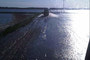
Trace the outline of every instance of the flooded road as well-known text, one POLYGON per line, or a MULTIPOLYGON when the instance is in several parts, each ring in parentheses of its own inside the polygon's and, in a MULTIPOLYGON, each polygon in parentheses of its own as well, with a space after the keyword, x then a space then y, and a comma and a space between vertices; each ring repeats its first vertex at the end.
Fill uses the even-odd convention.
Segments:
POLYGON ((33 20, 33 22, 32 22, 26 26, 19 29, 14 32, 11 33, 6 36, 0 40, 0 60, 84 60, 85 58, 87 48, 89 40, 89 12, 87 11, 76 11, 72 12, 71 10, 71 14, 68 10, 69 13, 64 13, 56 14, 50 13, 49 16, 46 17, 42 16, 44 15, 42 14, 33 20))

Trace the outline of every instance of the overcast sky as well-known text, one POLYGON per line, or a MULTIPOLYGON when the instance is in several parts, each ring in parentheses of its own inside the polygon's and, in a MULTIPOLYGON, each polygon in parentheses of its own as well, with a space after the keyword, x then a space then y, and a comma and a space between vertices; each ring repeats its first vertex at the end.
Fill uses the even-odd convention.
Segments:
MULTIPOLYGON (((0 0, 0 6, 3 7, 63 7, 63 0, 0 0)), ((70 8, 89 8, 89 3, 90 1, 88 0, 64 0, 65 2, 65 7, 70 8)))

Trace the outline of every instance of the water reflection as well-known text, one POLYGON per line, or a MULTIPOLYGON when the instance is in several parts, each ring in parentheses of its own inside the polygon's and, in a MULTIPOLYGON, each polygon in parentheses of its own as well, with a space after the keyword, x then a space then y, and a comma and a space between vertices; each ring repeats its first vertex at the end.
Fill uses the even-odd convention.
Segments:
MULTIPOLYGON (((58 27, 58 28, 54 27, 57 29, 59 28, 59 33, 60 34, 62 35, 59 35, 58 36, 60 36, 60 40, 59 38, 58 40, 57 34, 56 36, 55 33, 56 34, 58 33, 54 32, 54 36, 55 35, 55 37, 51 37, 56 39, 53 40, 57 40, 57 41, 53 43, 59 42, 59 46, 58 44, 57 48, 55 52, 55 56, 61 58, 65 59, 66 60, 71 60, 69 59, 74 60, 84 60, 85 58, 86 53, 88 45, 89 39, 89 10, 67 10, 63 12, 67 12, 65 13, 60 13, 59 16, 51 15, 57 18, 60 18, 59 19, 59 20, 58 22, 56 18, 56 21, 54 21, 54 25, 52 26, 57 25, 58 27)), ((53 29, 52 29, 52 30, 57 31, 53 29)), ((50 37, 49 41, 51 39, 50 37)))
MULTIPOLYGON (((68 28, 68 32, 70 30, 71 37, 71 41, 69 42, 73 43, 72 48, 73 46, 73 52, 74 50, 73 56, 77 58, 76 60, 84 60, 85 58, 86 50, 88 45, 89 39, 89 10, 79 10, 73 11, 73 9, 71 14, 69 14, 69 17, 71 21, 70 20, 71 25, 69 30, 68 28), (73 13, 74 11, 74 15, 73 13)), ((71 51, 70 50, 70 52, 71 52, 71 51)))

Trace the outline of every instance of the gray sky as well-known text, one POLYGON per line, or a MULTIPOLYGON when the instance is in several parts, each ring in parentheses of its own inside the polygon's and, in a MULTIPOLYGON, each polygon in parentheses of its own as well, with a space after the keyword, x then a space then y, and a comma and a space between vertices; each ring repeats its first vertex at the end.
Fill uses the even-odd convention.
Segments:
MULTIPOLYGON (((63 4, 63 0, 0 0, 0 6, 3 7, 64 7, 62 6, 63 4)), ((65 7, 70 8, 89 8, 89 0, 64 0, 65 2, 65 7)))

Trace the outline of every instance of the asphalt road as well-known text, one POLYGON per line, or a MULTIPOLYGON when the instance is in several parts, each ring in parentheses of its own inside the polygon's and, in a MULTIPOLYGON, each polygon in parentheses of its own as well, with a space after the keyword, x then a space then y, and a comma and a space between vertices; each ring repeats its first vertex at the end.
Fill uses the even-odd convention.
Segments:
POLYGON ((86 22, 83 20, 81 20, 84 15, 85 18, 85 14, 79 15, 79 16, 76 14, 71 14, 65 13, 67 14, 60 13, 62 14, 56 14, 50 13, 49 16, 45 17, 42 15, 39 16, 32 21, 34 22, 32 22, 26 26, 19 29, 14 32, 11 33, 6 36, 0 40, 0 60, 84 60, 85 58, 86 51, 89 39, 88 41, 88 39, 87 35, 84 34, 87 34, 88 30, 87 29, 87 24, 85 25, 82 24, 86 22), (83 28, 84 26, 84 30, 83 28))

